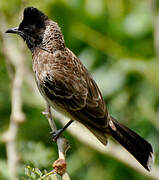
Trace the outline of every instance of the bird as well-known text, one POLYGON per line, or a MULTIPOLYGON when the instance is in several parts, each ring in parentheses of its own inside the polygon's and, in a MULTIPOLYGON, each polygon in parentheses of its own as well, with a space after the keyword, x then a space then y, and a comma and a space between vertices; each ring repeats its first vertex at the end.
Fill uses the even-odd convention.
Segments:
POLYGON ((32 56, 33 71, 34 71, 36 83, 41 94, 49 105, 51 107, 71 120, 59 131, 55 132, 54 137, 55 139, 60 136, 65 129, 74 121, 78 121, 91 131, 102 144, 106 145, 108 137, 112 137, 128 151, 147 171, 151 171, 151 166, 153 162, 153 149, 150 143, 129 128, 122 124, 109 114, 106 105, 99 88, 93 78, 77 56, 70 50, 66 47, 63 34, 57 23, 51 19, 41 11, 33 7, 26 7, 23 14, 23 18, 19 26, 15 28, 11 28, 6 31, 6 33, 11 33, 20 35, 26 43, 31 52, 32 56))

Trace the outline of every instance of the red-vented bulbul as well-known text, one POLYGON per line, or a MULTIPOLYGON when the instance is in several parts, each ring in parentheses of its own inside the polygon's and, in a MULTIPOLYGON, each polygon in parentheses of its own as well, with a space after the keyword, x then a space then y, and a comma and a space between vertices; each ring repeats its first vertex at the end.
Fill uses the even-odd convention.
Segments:
POLYGON ((47 16, 37 9, 32 7, 27 7, 24 11, 24 17, 18 28, 12 28, 7 30, 6 33, 15 33, 20 35, 26 42, 28 47, 31 51, 33 60, 33 70, 35 74, 36 82, 40 92, 50 106, 71 119, 70 124, 73 120, 77 120, 85 126, 105 145, 107 144, 107 137, 111 136, 121 144, 125 148, 149 171, 152 162, 153 152, 152 146, 148 142, 131 130, 120 123, 111 116, 110 117, 100 91, 96 83, 87 70, 77 57, 66 47, 62 33, 56 22, 50 20, 47 16))

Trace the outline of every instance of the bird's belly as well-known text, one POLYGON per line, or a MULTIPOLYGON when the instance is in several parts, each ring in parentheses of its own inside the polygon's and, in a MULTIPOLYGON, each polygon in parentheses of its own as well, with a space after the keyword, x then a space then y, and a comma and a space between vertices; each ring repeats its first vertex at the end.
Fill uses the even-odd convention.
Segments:
POLYGON ((40 91, 40 92, 48 104, 57 112, 69 118, 70 119, 74 119, 69 112, 67 112, 60 102, 56 101, 58 100, 50 99, 46 94, 46 93, 40 91))
POLYGON ((48 97, 47 100, 47 101, 49 104, 54 110, 67 117, 70 119, 74 119, 73 118, 70 114, 71 113, 69 113, 64 109, 66 108, 64 108, 56 102, 52 100, 51 101, 48 97))
POLYGON ((73 119, 73 117, 69 114, 71 113, 67 112, 60 102, 57 101, 56 97, 54 97, 54 95, 49 93, 49 91, 44 88, 44 87, 40 82, 38 74, 35 73, 35 78, 37 86, 41 94, 49 105, 56 111, 69 118, 69 119, 73 119))

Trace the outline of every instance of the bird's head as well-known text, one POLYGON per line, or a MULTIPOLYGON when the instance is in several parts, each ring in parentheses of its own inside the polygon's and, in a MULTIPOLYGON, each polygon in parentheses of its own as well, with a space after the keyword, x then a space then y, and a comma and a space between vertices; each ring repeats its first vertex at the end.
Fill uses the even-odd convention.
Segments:
POLYGON ((57 23, 56 23, 52 21, 43 13, 37 9, 33 7, 27 7, 26 9, 25 7, 23 19, 19 26, 20 27, 12 28, 7 30, 6 33, 10 33, 19 34, 26 42, 30 50, 32 51, 37 47, 50 51, 54 51, 54 49, 56 49, 64 47, 64 42, 62 34, 59 27, 58 27, 57 23))

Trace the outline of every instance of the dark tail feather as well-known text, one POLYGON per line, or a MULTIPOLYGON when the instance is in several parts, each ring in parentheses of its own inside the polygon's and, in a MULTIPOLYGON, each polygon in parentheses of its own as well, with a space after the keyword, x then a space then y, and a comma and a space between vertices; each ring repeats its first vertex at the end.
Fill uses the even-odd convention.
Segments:
POLYGON ((121 124, 116 120, 112 117, 111 117, 109 129, 110 129, 111 136, 117 141, 133 155, 139 163, 141 163, 142 166, 149 171, 151 170, 151 165, 153 161, 153 150, 151 145, 145 140, 134 132, 128 128, 121 124))

